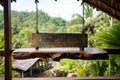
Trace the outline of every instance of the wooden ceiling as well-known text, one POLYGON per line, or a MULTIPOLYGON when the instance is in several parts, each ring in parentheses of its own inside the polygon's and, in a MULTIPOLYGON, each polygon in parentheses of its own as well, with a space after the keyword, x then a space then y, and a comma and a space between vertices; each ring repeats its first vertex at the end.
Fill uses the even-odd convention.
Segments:
MULTIPOLYGON (((120 20, 120 0, 84 0, 82 1, 94 7, 94 8, 98 8, 97 9, 102 11, 115 18, 119 20, 120 20)), ((0 0, 0 3, 3 7, 4 5, 4 0, 0 0)), ((15 1, 16 3, 16 0, 11 0, 11 2, 15 1)))
POLYGON ((120 0, 83 0, 84 2, 94 7, 94 8, 98 8, 97 9, 102 11, 115 18, 119 20, 120 20, 120 0))

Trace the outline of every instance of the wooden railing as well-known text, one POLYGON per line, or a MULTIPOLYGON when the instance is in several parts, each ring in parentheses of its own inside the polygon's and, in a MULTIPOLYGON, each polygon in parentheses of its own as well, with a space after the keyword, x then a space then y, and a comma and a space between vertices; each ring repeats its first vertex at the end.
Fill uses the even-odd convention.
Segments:
MULTIPOLYGON (((120 77, 75 77, 71 78, 65 77, 48 77, 46 78, 42 77, 44 78, 38 77, 40 78, 12 78, 12 80, 120 80, 120 77)), ((5 79, 1 77, 0 80, 4 80, 5 79)))
POLYGON ((0 50, 0 56, 4 56, 4 50, 0 50))

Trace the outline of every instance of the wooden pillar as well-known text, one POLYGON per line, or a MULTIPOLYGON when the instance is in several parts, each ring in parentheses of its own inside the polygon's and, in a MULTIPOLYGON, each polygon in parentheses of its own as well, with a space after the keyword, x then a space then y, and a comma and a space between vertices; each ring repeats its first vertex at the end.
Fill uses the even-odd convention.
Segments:
POLYGON ((33 74, 32 76, 33 70, 31 69, 33 69, 31 66, 30 71, 30 75, 32 78, 33 74))
POLYGON ((21 72, 21 77, 24 78, 24 71, 21 72))
POLYGON ((12 52, 11 47, 11 0, 4 0, 4 29, 5 41, 4 45, 5 43, 5 80, 12 80, 12 65, 11 62, 12 64, 11 57, 11 50, 12 52))

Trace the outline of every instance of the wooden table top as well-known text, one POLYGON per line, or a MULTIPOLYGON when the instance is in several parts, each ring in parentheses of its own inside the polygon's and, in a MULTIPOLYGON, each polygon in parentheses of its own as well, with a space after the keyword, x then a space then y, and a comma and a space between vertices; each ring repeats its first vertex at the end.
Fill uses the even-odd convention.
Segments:
POLYGON ((105 59, 107 55, 107 51, 99 48, 84 48, 84 51, 80 50, 81 49, 76 47, 74 48, 40 48, 37 50, 34 48, 25 48, 15 49, 12 53, 12 54, 15 59, 19 59, 34 58, 38 57, 43 58, 48 58, 46 57, 57 58, 55 57, 60 58, 74 58, 72 59, 80 58, 78 59, 82 58, 86 58, 84 59, 88 58, 92 58, 90 59, 94 58, 95 59, 97 55, 97 58, 104 58, 105 55, 105 59), (92 56, 94 57, 91 57, 92 56))
MULTIPOLYGON (((57 53, 80 53, 80 48, 40 48, 37 50, 34 48, 19 48, 21 49, 16 49, 12 52, 15 53, 35 53, 44 54, 57 53)), ((104 50, 99 48, 84 48, 84 51, 88 54, 105 54, 108 52, 104 50)))

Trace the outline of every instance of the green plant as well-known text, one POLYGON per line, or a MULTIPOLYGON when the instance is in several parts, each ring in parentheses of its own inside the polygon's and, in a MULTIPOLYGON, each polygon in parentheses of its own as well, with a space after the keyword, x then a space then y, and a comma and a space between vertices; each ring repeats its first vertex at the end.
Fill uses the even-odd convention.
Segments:
MULTIPOLYGON (((103 45, 106 45, 106 48, 120 48, 120 42, 119 44, 120 40, 120 24, 117 24, 113 26, 107 31, 108 32, 104 31, 100 33, 98 38, 101 42, 102 40, 103 45)), ((109 55, 109 59, 107 63, 108 63, 108 67, 105 73, 105 76, 120 76, 120 55, 114 55, 114 52, 113 55, 109 55)))
POLYGON ((63 59, 59 62, 61 62, 60 70, 67 72, 75 72, 77 68, 78 64, 78 62, 74 60, 68 59, 63 59))
POLYGON ((4 35, 2 30, 0 30, 0 49, 3 49, 4 47, 4 35))
MULTIPOLYGON (((4 75, 5 70, 4 66, 6 66, 4 64, 0 64, 0 77, 3 77, 4 75)), ((20 74, 18 72, 14 71, 12 71, 12 77, 20 77, 20 74)))
POLYGON ((120 42, 119 44, 120 40, 120 24, 118 24, 113 26, 107 31, 103 31, 98 34, 99 38, 98 36, 99 41, 100 39, 105 46, 106 43, 107 47, 109 47, 113 48, 111 47, 116 48, 114 47, 119 48, 120 48, 120 42))
POLYGON ((5 73, 4 68, 4 64, 0 64, 0 76, 4 76, 4 71, 5 73))
POLYGON ((87 76, 91 73, 89 73, 89 68, 88 67, 86 68, 80 67, 82 68, 77 69, 77 71, 76 71, 79 76, 84 77, 82 76, 87 76))

